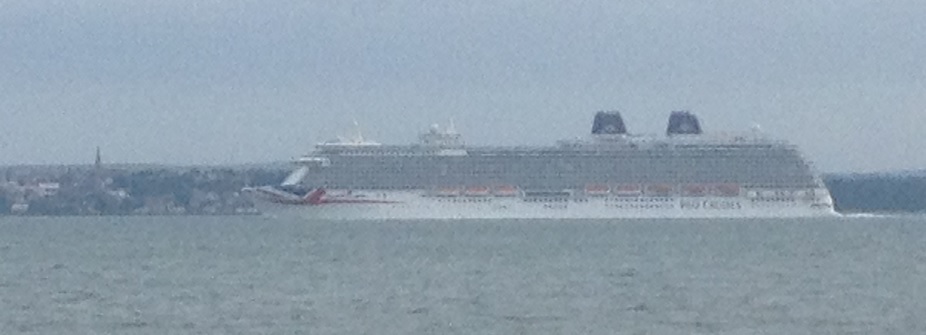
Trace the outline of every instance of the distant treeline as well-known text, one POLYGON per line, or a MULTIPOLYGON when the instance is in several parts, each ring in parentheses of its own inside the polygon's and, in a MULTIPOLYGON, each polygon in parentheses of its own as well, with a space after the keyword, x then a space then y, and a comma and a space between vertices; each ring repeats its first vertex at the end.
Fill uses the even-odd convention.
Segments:
POLYGON ((848 175, 827 175, 824 180, 834 198, 836 210, 840 212, 852 213, 857 212, 926 212, 926 175, 899 175, 877 174, 852 174, 848 175))
MULTIPOLYGON (((111 170, 69 170, 56 174, 43 173, 26 169, 20 176, 7 172, 9 182, 0 183, 0 215, 12 213, 12 204, 26 202, 29 208, 26 214, 41 215, 54 215, 121 214, 142 213, 155 214, 182 208, 184 213, 234 213, 249 206, 248 201, 237 192, 244 186, 278 184, 287 174, 288 170, 275 168, 232 169, 228 168, 192 168, 188 169, 111 170), (51 196, 34 193, 35 183, 29 180, 49 180, 60 184, 60 189, 51 196)), ((906 174, 837 174, 825 175, 824 179, 834 199, 837 211, 845 213, 870 212, 926 212, 926 173, 910 173, 906 174)))
POLYGON ((147 215, 170 214, 230 214, 249 213, 253 206, 249 198, 242 196, 239 191, 246 186, 257 186, 279 183, 289 172, 281 169, 263 169, 259 168, 237 169, 216 167, 212 168, 129 170, 105 169, 94 170, 82 169, 68 169, 57 173, 24 169, 18 173, 22 176, 0 184, 0 215, 10 214, 33 215, 119 215, 142 214, 147 215), (36 179, 57 185, 51 193, 42 192, 36 179), (13 208, 14 204, 24 205, 26 209, 16 214, 13 208))

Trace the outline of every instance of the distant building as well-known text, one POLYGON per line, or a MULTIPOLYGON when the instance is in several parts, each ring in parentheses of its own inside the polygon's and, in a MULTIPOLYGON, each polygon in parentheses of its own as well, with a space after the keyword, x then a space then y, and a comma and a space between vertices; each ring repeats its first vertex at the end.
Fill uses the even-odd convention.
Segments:
POLYGON ((11 206, 10 210, 10 214, 24 214, 28 211, 29 207, 29 203, 15 203, 11 206))
POLYGON ((60 183, 56 182, 39 182, 36 188, 37 195, 44 197, 57 195, 60 189, 60 183))
POLYGON ((130 196, 126 190, 122 189, 119 189, 115 190, 110 190, 106 193, 121 200, 128 199, 130 196))

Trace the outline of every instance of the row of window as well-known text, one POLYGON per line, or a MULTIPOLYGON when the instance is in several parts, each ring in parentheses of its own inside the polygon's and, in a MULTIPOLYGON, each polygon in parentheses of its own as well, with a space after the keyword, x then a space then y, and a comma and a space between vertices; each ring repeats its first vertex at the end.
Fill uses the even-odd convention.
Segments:
POLYGON ((439 203, 440 202, 463 203, 482 203, 491 202, 493 198, 437 198, 439 203))
POLYGON ((616 208, 620 208, 627 209, 625 208, 636 209, 673 209, 676 207, 672 204, 608 204, 608 207, 616 208))
POLYGON ((794 198, 752 198, 754 199, 749 199, 753 202, 797 202, 798 200, 794 198))

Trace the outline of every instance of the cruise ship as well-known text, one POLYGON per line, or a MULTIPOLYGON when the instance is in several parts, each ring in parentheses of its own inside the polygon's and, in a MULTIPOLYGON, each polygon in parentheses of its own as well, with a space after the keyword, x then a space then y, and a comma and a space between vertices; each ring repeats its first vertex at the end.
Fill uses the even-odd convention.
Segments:
POLYGON ((704 134, 699 119, 688 111, 670 112, 664 136, 629 134, 620 112, 603 112, 594 115, 590 134, 585 139, 564 140, 545 146, 468 146, 451 122, 445 129, 435 125, 420 135, 418 144, 388 145, 365 140, 360 134, 317 144, 312 152, 296 160, 294 171, 279 185, 244 188, 244 192, 251 195, 261 211, 271 214, 323 219, 455 219, 478 218, 708 218, 731 217, 798 217, 835 215, 831 196, 809 162, 795 145, 768 137, 756 129, 740 134, 704 134))

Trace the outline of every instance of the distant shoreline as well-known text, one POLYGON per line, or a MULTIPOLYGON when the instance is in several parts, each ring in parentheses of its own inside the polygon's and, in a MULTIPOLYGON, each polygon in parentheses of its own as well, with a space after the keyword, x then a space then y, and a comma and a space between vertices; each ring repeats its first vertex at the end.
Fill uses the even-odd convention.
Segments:
MULTIPOLYGON (((238 192, 245 186, 277 184, 289 174, 288 164, 267 163, 224 166, 177 166, 148 164, 86 165, 20 165, 0 167, 0 216, 88 217, 93 216, 250 216, 260 215, 250 198, 238 192)), ((834 200, 836 212, 846 214, 874 214, 889 215, 926 213, 926 171, 824 174, 822 177, 834 200)))
POLYGON ((6 217, 29 218, 38 218, 77 217, 232 217, 263 216, 264 213, 217 214, 209 214, 196 213, 192 214, 95 214, 97 215, 91 214, 4 214, 0 215, 0 218, 6 217))

